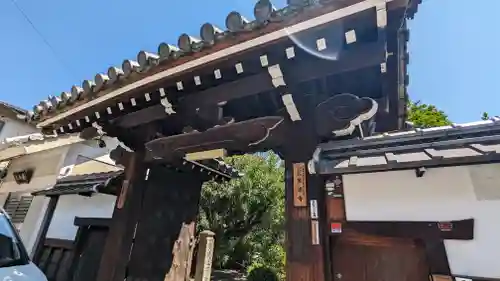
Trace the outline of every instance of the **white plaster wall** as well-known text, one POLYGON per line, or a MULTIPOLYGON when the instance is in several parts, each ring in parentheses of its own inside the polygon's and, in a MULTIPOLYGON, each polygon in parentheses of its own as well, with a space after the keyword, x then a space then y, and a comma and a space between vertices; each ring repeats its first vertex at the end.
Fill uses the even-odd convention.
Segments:
POLYGON ((344 175, 344 185, 347 220, 406 221, 431 221, 440 220, 444 221, 474 218, 475 222, 474 240, 467 241, 451 240, 445 241, 451 268, 452 274, 496 278, 500 278, 500 199, 500 166, 496 164, 468 166, 428 169, 423 177, 417 178, 413 170, 349 175, 344 175))
MULTIPOLYGON (((8 197, 8 194, 0 194, 0 206, 3 208, 8 197)), ((0 185, 1 187, 1 182, 0 185)))
POLYGON ((117 139, 110 138, 106 138, 106 147, 102 148, 98 147, 97 143, 91 143, 85 144, 81 143, 75 144, 70 147, 63 164, 61 170, 62 171, 69 167, 70 171, 74 166, 83 163, 81 162, 91 161, 91 159, 95 159, 95 160, 113 165, 115 164, 113 160, 110 159, 109 154, 113 149, 117 147, 118 143, 117 139))
POLYGON ((60 197, 47 234, 47 238, 54 238, 74 240, 77 231, 77 227, 73 225, 75 217, 90 217, 111 218, 113 211, 116 198, 115 196, 100 194, 96 194, 91 197, 87 197, 76 195, 65 195, 60 197))
POLYGON ((6 118, 2 118, 5 122, 5 124, 0 132, 0 142, 4 140, 5 138, 19 136, 38 132, 38 129, 34 126, 29 125, 26 123, 16 120, 14 120, 6 118))
MULTIPOLYGON (((56 211, 47 237, 53 238, 70 239, 74 239, 77 229, 73 224, 74 216, 103 217, 111 217, 114 206, 115 197, 106 195, 98 195, 89 198, 76 195, 67 195, 60 197, 56 211)), ((61 160, 51 176, 40 178, 33 178, 30 184, 23 189, 30 189, 30 192, 39 189, 44 189, 55 183, 61 169, 60 168, 73 165, 80 154, 90 158, 101 157, 109 153, 110 149, 116 147, 116 144, 109 145, 105 148, 100 148, 82 144, 74 144, 67 148, 61 156, 61 160)), ((43 218, 47 208, 49 199, 43 196, 39 196, 34 198, 20 231, 21 238, 26 246, 28 253, 31 254, 38 235, 43 218)), ((35 166, 48 164, 40 159, 39 163, 34 163, 35 166)), ((8 186, 9 182, 3 182, 2 187, 6 190, 8 186)), ((8 195, 7 191, 3 194, 0 187, 0 195, 8 195)), ((45 153, 56 153, 55 149, 45 153)), ((13 190, 17 191, 21 189, 17 186, 13 190)))
POLYGON ((31 256, 37 237, 39 231, 43 220, 44 214, 48 206, 49 198, 41 196, 37 196, 39 197, 34 197, 26 216, 24 221, 20 229, 19 233, 22 240, 26 248, 29 255, 31 256))
POLYGON ((0 194, 3 194, 13 192, 21 192, 30 193, 34 191, 50 188, 55 184, 61 168, 65 160, 68 151, 68 147, 60 147, 60 148, 39 152, 27 155, 11 160, 8 173, 0 184, 0 194), (27 168, 35 168, 34 171, 33 177, 28 184, 18 184, 15 180, 13 174, 16 171, 23 170, 27 168))

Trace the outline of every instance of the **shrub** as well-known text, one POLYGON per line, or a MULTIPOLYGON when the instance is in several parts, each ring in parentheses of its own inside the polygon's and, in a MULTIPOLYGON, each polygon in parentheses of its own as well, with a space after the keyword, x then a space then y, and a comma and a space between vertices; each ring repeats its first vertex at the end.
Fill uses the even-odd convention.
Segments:
POLYGON ((265 266, 261 266, 259 267, 255 267, 251 269, 250 270, 247 279, 249 281, 280 281, 278 275, 274 269, 265 266))

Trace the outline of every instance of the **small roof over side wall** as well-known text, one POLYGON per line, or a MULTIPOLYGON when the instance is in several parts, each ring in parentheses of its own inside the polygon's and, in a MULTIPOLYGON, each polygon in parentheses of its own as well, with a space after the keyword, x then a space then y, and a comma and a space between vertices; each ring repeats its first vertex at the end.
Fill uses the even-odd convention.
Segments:
POLYGON ((79 134, 72 134, 59 137, 55 135, 44 135, 40 133, 31 134, 4 139, 4 141, 0 143, 0 161, 4 161, 15 158, 20 156, 34 153, 57 148, 86 141, 79 136, 79 134))
POLYGON ((72 175, 59 180, 52 188, 31 193, 35 196, 55 196, 76 194, 83 195, 90 195, 94 193, 115 194, 115 190, 117 186, 121 181, 120 177, 124 172, 121 170, 110 172, 101 172, 86 174, 72 175))
MULTIPOLYGON (((112 165, 99 161, 91 160, 77 165, 73 167, 69 175, 59 179, 54 186, 40 191, 33 192, 32 195, 37 196, 55 196, 76 194, 88 196, 95 193, 99 193, 116 195, 123 179, 123 169, 117 166, 112 165)), ((211 159, 198 162, 185 160, 187 166, 191 165, 196 168, 206 171, 208 173, 217 173, 222 178, 226 180, 240 176, 236 170, 222 161, 215 159, 211 159), (215 167, 214 163, 219 163, 219 166, 215 167)))
POLYGON ((322 144, 318 147, 308 166, 311 173, 324 174, 343 174, 376 172, 394 170, 451 166, 481 164, 500 162, 500 117, 495 117, 490 120, 446 126, 390 133, 365 138, 331 142, 322 144))
POLYGON ((89 195, 96 193, 114 194, 116 187, 120 184, 121 180, 120 176, 123 174, 123 169, 117 166, 107 163, 92 159, 88 159, 76 165, 75 165, 67 175, 59 178, 54 186, 40 191, 33 192, 32 195, 37 196, 54 196, 74 194, 89 195))
POLYGON ((14 120, 21 119, 25 118, 28 114, 28 111, 19 107, 10 104, 3 101, 0 101, 0 117, 6 117, 14 120))

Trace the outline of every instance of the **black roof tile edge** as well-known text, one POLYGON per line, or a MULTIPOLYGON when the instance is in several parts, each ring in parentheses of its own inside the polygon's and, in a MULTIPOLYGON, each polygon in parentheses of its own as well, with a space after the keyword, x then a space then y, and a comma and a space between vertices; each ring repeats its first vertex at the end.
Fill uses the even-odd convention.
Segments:
MULTIPOLYGON (((211 47, 227 38, 237 36, 240 34, 248 34, 249 31, 255 31, 272 22, 278 22, 299 15, 301 11, 308 9, 321 9, 323 5, 328 5, 333 0, 316 1, 308 0, 303 2, 300 6, 289 5, 279 10, 270 10, 269 13, 264 13, 264 17, 255 15, 256 19, 251 22, 245 22, 242 15, 235 11, 230 12, 226 19, 227 31, 218 32, 219 29, 209 23, 203 24, 200 29, 200 36, 207 24, 212 26, 213 35, 199 40, 192 40, 188 43, 189 48, 183 44, 181 39, 189 38, 184 33, 180 35, 178 43, 180 47, 174 46, 163 42, 158 45, 158 54, 140 51, 137 56, 137 61, 125 59, 121 68, 110 66, 107 74, 99 73, 95 75, 94 81, 90 80, 84 80, 81 87, 74 85, 69 92, 63 92, 58 96, 49 95, 47 99, 41 101, 33 107, 33 111, 27 112, 25 121, 37 123, 41 116, 52 116, 51 112, 62 108, 84 98, 84 96, 96 95, 101 90, 135 72, 146 72, 157 66, 163 61, 177 59, 181 57, 186 57, 201 50, 206 47, 211 47), (232 19, 241 22, 241 26, 236 27, 230 24, 230 17, 239 17, 232 19)), ((416 12, 421 0, 413 0, 408 4, 406 16, 411 19, 416 12)), ((272 9, 272 4, 267 0, 260 0, 255 4, 265 8, 272 9)), ((262 8, 259 13, 262 15, 262 8)))

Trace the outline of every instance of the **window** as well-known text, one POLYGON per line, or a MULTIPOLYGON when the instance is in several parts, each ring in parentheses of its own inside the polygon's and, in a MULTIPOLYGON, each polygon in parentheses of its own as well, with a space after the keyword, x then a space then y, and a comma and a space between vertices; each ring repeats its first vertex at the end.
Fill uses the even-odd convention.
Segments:
POLYGON ((5 124, 5 121, 1 120, 0 121, 0 134, 5 124))
POLYGON ((11 220, 15 227, 19 230, 25 218, 30 207, 31 203, 33 199, 33 196, 26 194, 10 193, 5 203, 4 208, 5 212, 10 216, 11 220))

